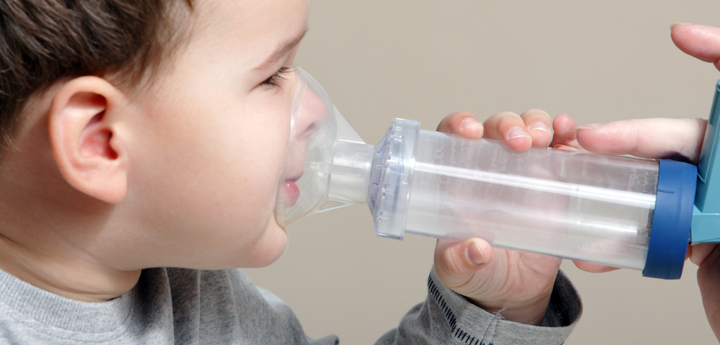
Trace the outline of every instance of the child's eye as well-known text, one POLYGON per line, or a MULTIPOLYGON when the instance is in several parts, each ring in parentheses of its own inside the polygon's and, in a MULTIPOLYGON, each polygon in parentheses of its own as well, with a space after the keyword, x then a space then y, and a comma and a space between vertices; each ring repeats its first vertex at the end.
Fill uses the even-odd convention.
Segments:
POLYGON ((271 86, 276 87, 286 79, 286 75, 293 69, 291 67, 283 66, 274 74, 265 80, 262 84, 271 86))

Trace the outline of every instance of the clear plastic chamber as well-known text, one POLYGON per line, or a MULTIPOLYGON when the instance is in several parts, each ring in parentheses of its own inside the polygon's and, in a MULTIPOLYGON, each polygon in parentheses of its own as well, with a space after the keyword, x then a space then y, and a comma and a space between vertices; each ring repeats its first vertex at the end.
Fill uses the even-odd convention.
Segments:
POLYGON ((427 236, 457 240, 478 236, 498 247, 541 253, 570 259, 594 262, 619 267, 643 269, 647 251, 658 179, 658 163, 653 161, 604 156, 553 149, 534 148, 524 153, 512 151, 504 143, 492 140, 468 140, 436 132, 420 130, 418 134, 408 197, 405 232, 427 236))

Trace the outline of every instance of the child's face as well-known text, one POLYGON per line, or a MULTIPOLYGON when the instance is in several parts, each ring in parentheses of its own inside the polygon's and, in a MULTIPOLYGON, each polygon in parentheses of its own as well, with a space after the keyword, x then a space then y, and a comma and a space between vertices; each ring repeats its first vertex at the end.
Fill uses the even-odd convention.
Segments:
POLYGON ((272 79, 277 85, 265 82, 283 67, 292 65, 299 41, 306 30, 307 0, 269 0, 217 1, 199 1, 193 13, 194 19, 190 43, 179 51, 169 72, 161 74, 152 89, 136 101, 141 115, 132 120, 135 136, 129 145, 129 191, 123 202, 139 221, 137 232, 145 232, 134 246, 150 257, 153 265, 198 268, 216 268, 258 266, 269 264, 278 258, 286 248, 286 232, 275 223, 273 212, 277 188, 289 142, 292 77, 272 79), (290 47, 278 53, 288 43, 290 47))

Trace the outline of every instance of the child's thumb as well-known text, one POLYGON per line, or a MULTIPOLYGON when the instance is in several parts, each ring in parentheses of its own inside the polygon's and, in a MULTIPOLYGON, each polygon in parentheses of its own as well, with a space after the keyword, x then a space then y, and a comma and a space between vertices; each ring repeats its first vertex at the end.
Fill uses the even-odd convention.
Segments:
POLYGON ((487 266, 492 259, 493 250, 489 243, 479 238, 472 238, 467 240, 459 242, 454 242, 439 240, 436 246, 434 261, 435 261, 435 271, 441 281, 447 286, 452 289, 460 287, 470 281, 475 273, 487 266))

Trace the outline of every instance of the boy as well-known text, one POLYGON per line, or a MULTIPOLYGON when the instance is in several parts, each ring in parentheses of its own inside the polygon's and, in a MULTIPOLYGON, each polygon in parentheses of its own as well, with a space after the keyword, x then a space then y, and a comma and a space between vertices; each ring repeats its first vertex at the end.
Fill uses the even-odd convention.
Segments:
MULTIPOLYGON (((95 343, 130 344, 199 343, 203 344, 248 343, 255 344, 338 343, 332 335, 316 341, 309 339, 288 307, 268 292, 255 287, 236 267, 262 267, 275 261, 286 248, 286 233, 272 217, 277 185, 285 157, 290 127, 289 108, 293 60, 306 28, 306 0, 220 1, 37 1, 6 1, 0 5, 2 29, 0 91, 3 146, 0 158, 0 328, 2 343, 62 344, 95 343)), ((557 275, 558 259, 491 249, 486 242, 475 239, 457 243, 439 242, 434 270, 429 278, 429 298, 405 317, 398 328, 386 334, 380 343, 540 344, 562 343, 580 315, 579 299, 564 275, 557 275)), ((536 110, 522 115, 500 114, 487 121, 487 135, 503 138, 515 150, 549 143, 550 116, 536 110)), ((439 129, 473 137, 481 137, 484 128, 467 113, 455 113, 442 121, 439 129)))

